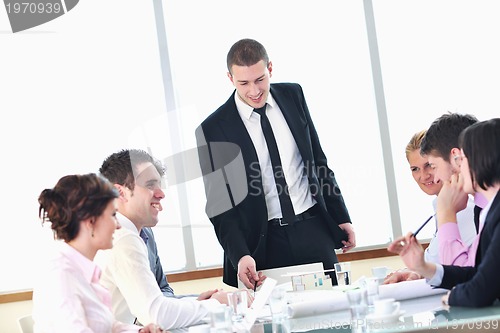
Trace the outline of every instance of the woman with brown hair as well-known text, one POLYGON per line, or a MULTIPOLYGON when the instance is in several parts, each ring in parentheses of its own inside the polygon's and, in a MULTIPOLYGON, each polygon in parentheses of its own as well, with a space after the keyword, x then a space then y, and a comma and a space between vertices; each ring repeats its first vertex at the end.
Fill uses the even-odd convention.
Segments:
POLYGON ((118 196, 118 192, 109 181, 95 174, 69 175, 61 178, 53 189, 44 189, 39 196, 39 215, 43 222, 50 222, 56 240, 55 247, 34 289, 33 306, 34 332, 139 332, 146 333, 155 331, 156 325, 151 324, 145 327, 122 323, 115 320, 110 307, 111 297, 107 290, 99 284, 101 269, 92 261, 98 250, 111 248, 114 230, 121 228, 116 219, 116 208, 115 200, 118 196))

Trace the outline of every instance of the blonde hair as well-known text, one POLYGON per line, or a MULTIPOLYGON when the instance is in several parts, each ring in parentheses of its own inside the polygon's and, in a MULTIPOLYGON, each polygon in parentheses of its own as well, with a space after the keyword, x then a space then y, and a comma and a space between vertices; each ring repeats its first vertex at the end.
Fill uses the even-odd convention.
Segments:
POLYGON ((420 149, 422 141, 425 135, 427 130, 422 130, 422 131, 415 133, 410 140, 406 146, 406 150, 405 150, 407 161, 409 157, 409 154, 418 149, 420 149))

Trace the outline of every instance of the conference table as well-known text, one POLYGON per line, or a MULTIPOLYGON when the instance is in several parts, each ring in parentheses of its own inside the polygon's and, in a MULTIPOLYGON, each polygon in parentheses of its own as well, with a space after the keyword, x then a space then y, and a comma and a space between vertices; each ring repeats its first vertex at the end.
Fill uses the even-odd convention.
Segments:
MULTIPOLYGON (((373 332, 381 333, 398 332, 442 332, 446 331, 461 332, 500 332, 500 304, 482 308, 450 307, 442 304, 442 298, 448 290, 431 288, 424 279, 380 286, 379 293, 381 298, 393 298, 400 303, 400 311, 394 320, 382 321, 363 319, 352 321, 345 290, 337 290, 302 292, 295 292, 289 293, 289 318, 278 324, 273 324, 268 306, 264 308, 251 328, 250 333, 271 333, 309 332, 313 333, 330 332, 368 333, 373 332)), ((187 331, 194 333, 215 333, 210 328, 210 322, 181 330, 173 330, 178 332, 187 331)))
MULTIPOLYGON (((494 306, 482 308, 469 308, 444 306, 441 301, 443 294, 431 295, 401 300, 401 316, 395 322, 373 322, 362 320, 351 322, 350 313, 348 309, 326 313, 289 319, 289 332, 320 332, 324 331, 333 332, 381 332, 423 332, 427 331, 438 332, 442 331, 465 332, 500 332, 500 306, 494 306)), ((271 320, 254 324, 252 331, 259 332, 264 328, 264 332, 272 332, 271 320)))

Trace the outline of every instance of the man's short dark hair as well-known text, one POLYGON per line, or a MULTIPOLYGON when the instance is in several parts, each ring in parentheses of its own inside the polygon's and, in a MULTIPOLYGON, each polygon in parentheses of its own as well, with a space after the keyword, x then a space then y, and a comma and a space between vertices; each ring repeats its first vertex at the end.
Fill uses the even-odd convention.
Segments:
POLYGON ((269 62, 269 58, 266 50, 262 44, 255 40, 251 39, 241 39, 234 44, 230 49, 227 55, 227 67, 229 72, 231 73, 232 67, 233 65, 242 66, 251 66, 263 60, 266 65, 266 67, 269 62))
POLYGON ((448 113, 442 115, 433 122, 427 131, 422 141, 421 148, 421 155, 432 155, 443 158, 445 161, 450 162, 449 157, 451 150, 459 147, 458 139, 461 132, 466 128, 478 122, 478 120, 475 116, 468 114, 448 113))
POLYGON ((165 169, 158 160, 155 159, 145 151, 137 149, 125 149, 112 154, 105 159, 100 169, 99 170, 100 174, 114 184, 125 186, 131 190, 135 189, 135 179, 137 175, 137 165, 148 162, 152 163, 162 178, 165 174, 165 169))

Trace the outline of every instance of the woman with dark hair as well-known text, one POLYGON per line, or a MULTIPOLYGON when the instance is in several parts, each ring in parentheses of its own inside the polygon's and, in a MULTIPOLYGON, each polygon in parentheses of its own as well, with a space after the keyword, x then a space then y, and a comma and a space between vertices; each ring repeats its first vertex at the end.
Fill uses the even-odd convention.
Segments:
POLYGON ((479 229, 480 239, 474 267, 465 267, 441 265, 425 261, 422 247, 411 233, 395 241, 389 245, 388 250, 399 254, 409 269, 413 270, 425 277, 430 285, 442 288, 451 289, 443 298, 443 303, 454 306, 479 307, 492 305, 500 296, 500 286, 498 279, 500 268, 497 261, 500 254, 500 196, 498 192, 500 188, 500 117, 471 125, 461 133, 459 141, 462 153, 452 156, 460 167, 460 173, 451 177, 450 182, 455 182, 463 187, 464 191, 470 194, 478 192, 484 195, 488 202, 481 212, 479 229))
POLYGON ((54 252, 38 280, 39 285, 34 288, 33 303, 34 332, 43 332, 154 332, 156 326, 151 324, 146 327, 122 323, 115 320, 110 307, 111 297, 106 289, 99 284, 100 268, 92 261, 98 250, 112 248, 112 235, 120 226, 116 219, 115 200, 118 196, 118 192, 109 181, 95 174, 71 175, 61 178, 53 189, 44 189, 39 196, 39 215, 43 223, 50 222, 56 240, 54 252))

